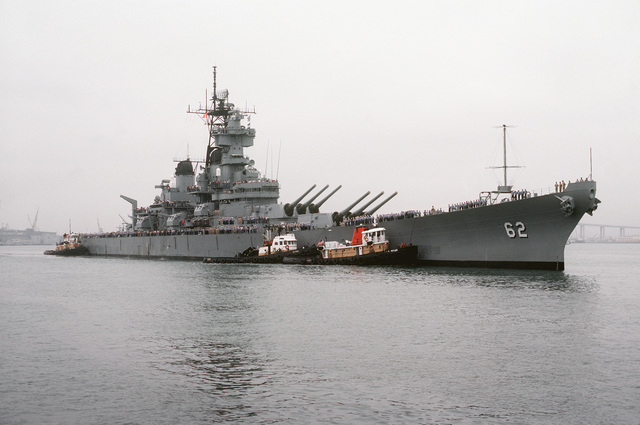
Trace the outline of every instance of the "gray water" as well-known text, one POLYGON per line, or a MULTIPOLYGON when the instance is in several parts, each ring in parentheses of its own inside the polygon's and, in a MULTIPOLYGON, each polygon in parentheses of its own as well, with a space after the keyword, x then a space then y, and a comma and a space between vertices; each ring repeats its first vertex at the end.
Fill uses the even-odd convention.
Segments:
POLYGON ((42 255, 43 247, 0 247, 0 424, 148 424, 273 423, 576 424, 640 424, 640 244, 577 244, 566 247, 566 272, 431 268, 201 264, 188 262, 100 258, 61 258, 42 255))

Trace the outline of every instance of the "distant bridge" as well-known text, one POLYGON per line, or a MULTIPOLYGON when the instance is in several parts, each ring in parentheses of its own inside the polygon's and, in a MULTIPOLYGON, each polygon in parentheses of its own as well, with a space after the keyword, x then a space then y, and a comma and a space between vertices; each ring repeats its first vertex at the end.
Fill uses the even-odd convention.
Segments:
POLYGON ((609 228, 610 229, 619 229, 619 237, 623 237, 627 236, 625 231, 628 229, 640 229, 640 226, 621 226, 613 225, 591 224, 579 224, 579 239, 584 240, 585 238, 585 227, 592 227, 599 228, 599 239, 604 241, 605 237, 605 229, 609 228))

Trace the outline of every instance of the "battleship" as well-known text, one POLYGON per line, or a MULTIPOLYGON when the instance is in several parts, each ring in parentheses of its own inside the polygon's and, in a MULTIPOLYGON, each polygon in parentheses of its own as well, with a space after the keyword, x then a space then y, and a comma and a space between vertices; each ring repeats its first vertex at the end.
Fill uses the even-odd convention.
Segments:
POLYGON ((359 205, 371 192, 366 193, 340 211, 324 212, 320 208, 343 186, 338 186, 321 198, 329 186, 316 190, 316 183, 290 203, 279 202, 280 182, 263 175, 243 150, 254 145, 256 130, 250 126, 248 117, 256 110, 240 109, 230 102, 228 90, 218 90, 214 66, 212 94, 203 107, 187 109, 187 113, 197 114, 206 121, 209 135, 205 158, 201 162, 188 159, 177 161, 174 180, 166 179, 156 186, 160 193, 151 205, 142 208, 134 198, 121 195, 131 206, 130 222, 118 231, 79 235, 91 255, 198 260, 205 258, 232 258, 249 248, 262 245, 266 240, 279 234, 293 233, 300 247, 313 247, 325 241, 349 240, 357 226, 385 226, 390 246, 416 246, 418 263, 425 265, 565 270, 564 249, 570 235, 585 213, 592 214, 600 201, 596 197, 596 183, 590 176, 585 180, 558 184, 546 194, 517 190, 507 184, 506 132, 504 125, 504 165, 504 182, 496 190, 481 192, 474 201, 449 205, 448 210, 405 211, 397 214, 374 214, 398 192, 373 205, 384 193, 379 194, 359 205))

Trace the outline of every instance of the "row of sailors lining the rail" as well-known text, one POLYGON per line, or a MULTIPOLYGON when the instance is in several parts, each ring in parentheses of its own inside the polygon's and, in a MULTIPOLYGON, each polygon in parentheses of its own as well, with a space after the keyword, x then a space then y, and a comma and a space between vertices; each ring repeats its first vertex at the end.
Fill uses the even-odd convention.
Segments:
MULTIPOLYGON (((559 182, 555 182, 554 189, 555 187, 555 192, 562 192, 566 190, 567 182, 566 184, 564 180, 563 180, 559 182)), ((578 182, 589 181, 589 176, 585 179, 581 177, 580 180, 576 179, 576 183, 578 182)), ((572 183, 569 179, 568 183, 572 183)))
POLYGON ((187 229, 179 229, 156 231, 142 231, 120 232, 97 233, 87 234, 81 234, 81 237, 88 238, 117 238, 143 236, 166 236, 189 235, 223 234, 242 233, 258 233, 258 229, 257 226, 225 226, 223 227, 195 228, 187 229))
MULTIPOLYGON (((216 189, 220 188, 229 189, 237 184, 252 183, 277 183, 277 180, 262 178, 264 179, 252 180, 245 180, 232 182, 228 180, 220 181, 221 180, 212 181, 208 183, 207 188, 212 189, 216 189)), ((187 192, 198 192, 204 189, 200 186, 195 185, 187 187, 187 192)))
POLYGON ((454 204, 449 205, 449 209, 448 210, 449 212, 462 210, 467 209, 476 208, 480 207, 487 206, 487 200, 485 199, 477 199, 479 200, 468 201, 460 203, 454 204))
POLYGON ((424 213, 425 216, 430 215, 440 214, 444 212, 443 211, 441 208, 437 209, 434 209, 436 208, 432 206, 431 210, 425 210, 424 213))
POLYGON ((414 218, 430 215, 440 214, 443 213, 442 209, 436 209, 433 206, 431 210, 420 211, 416 210, 405 211, 398 213, 383 214, 374 216, 364 215, 356 217, 352 217, 345 219, 342 223, 343 226, 361 225, 377 225, 382 222, 414 218))
POLYGON ((374 217, 367 215, 361 215, 363 216, 351 217, 350 217, 344 220, 343 223, 344 226, 361 225, 374 225, 374 217))
MULTIPOLYGON (((187 235, 222 234, 245 233, 258 233, 258 226, 252 225, 222 225, 224 226, 202 227, 179 229, 174 229, 146 231, 124 231, 114 232, 81 234, 82 237, 89 238, 133 237, 136 236, 164 236, 187 235)), ((299 230, 306 230, 315 229, 315 225, 311 223, 303 223, 298 222, 294 223, 283 223, 271 226, 289 232, 299 230)), ((267 224, 267 218, 261 218, 260 223, 267 224)))
MULTIPOLYGON (((218 219, 218 225, 224 225, 247 224, 268 224, 268 217, 260 217, 248 216, 246 217, 223 217, 218 219)), ((145 211, 146 212, 145 208, 142 207, 135 210, 137 212, 141 212, 145 211)))
POLYGON ((219 227, 217 226, 215 227, 211 227, 202 229, 205 233, 202 234, 225 234, 246 233, 258 233, 258 226, 223 226, 219 227))
MULTIPOLYGON (((80 234, 84 238, 114 238, 144 236, 165 236, 188 235, 226 234, 249 233, 258 233, 258 226, 239 225, 241 226, 223 226, 205 227, 185 229, 176 229, 145 231, 130 231, 126 232, 122 231, 116 232, 80 234)), ((287 232, 298 230, 306 230, 315 229, 315 225, 311 223, 280 223, 282 224, 272 226, 287 232)))
POLYGON ((158 211, 154 207, 160 206, 169 208, 176 207, 188 208, 190 205, 189 201, 157 201, 148 207, 139 207, 134 209, 134 213, 138 214, 143 213, 158 211))
POLYGON ((286 223, 282 222, 279 224, 273 224, 265 226, 263 230, 267 230, 272 232, 274 236, 277 235, 281 235, 285 233, 288 233, 299 230, 310 230, 316 228, 314 224, 305 222, 306 223, 286 223))
POLYGON ((258 233, 258 226, 222 226, 220 227, 194 228, 186 229, 157 230, 151 231, 133 231, 125 232, 121 231, 117 232, 83 234, 81 234, 81 237, 86 238, 117 238, 143 236, 166 236, 189 235, 225 234, 244 233, 258 233))
MULTIPOLYGON (((226 189, 231 188, 232 184, 233 185, 231 181, 221 181, 217 180, 208 183, 207 188, 224 188, 226 189)), ((196 185, 192 185, 194 186, 189 186, 187 189, 188 192, 198 192, 203 190, 202 186, 196 185)))
POLYGON ((229 225, 240 224, 268 224, 268 217, 257 217, 249 216, 247 217, 224 217, 220 218, 218 224, 223 225, 229 225))
POLYGON ((511 194, 511 200, 517 200, 526 199, 530 197, 531 197, 531 193, 526 190, 522 190, 516 191, 512 191, 511 194))
POLYGON ((376 221, 379 223, 386 221, 390 221, 420 217, 423 216, 421 212, 417 210, 408 210, 410 211, 405 211, 398 213, 388 214, 384 214, 376 216, 376 221))
POLYGON ((277 234, 281 234, 283 232, 290 232, 298 230, 308 230, 316 228, 314 224, 306 222, 300 223, 302 222, 290 223, 281 222, 280 224, 272 224, 268 226, 265 226, 266 229, 277 232, 277 234))
POLYGON ((297 222, 295 223, 283 223, 279 226, 282 228, 283 224, 284 224, 284 228, 286 231, 305 230, 315 229, 315 225, 311 223, 303 223, 297 222))

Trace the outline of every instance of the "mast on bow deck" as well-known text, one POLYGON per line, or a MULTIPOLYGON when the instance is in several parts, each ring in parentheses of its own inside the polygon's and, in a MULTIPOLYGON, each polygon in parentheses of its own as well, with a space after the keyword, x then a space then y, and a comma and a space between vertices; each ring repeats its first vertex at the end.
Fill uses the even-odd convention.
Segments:
POLYGON ((506 131, 507 127, 512 127, 504 124, 500 127, 495 127, 503 129, 503 166, 496 166, 488 167, 496 169, 499 168, 503 169, 504 185, 497 188, 497 193, 511 193, 512 187, 511 185, 508 185, 507 174, 507 168, 522 168, 519 166, 511 166, 507 165, 507 159, 506 136, 506 131))

